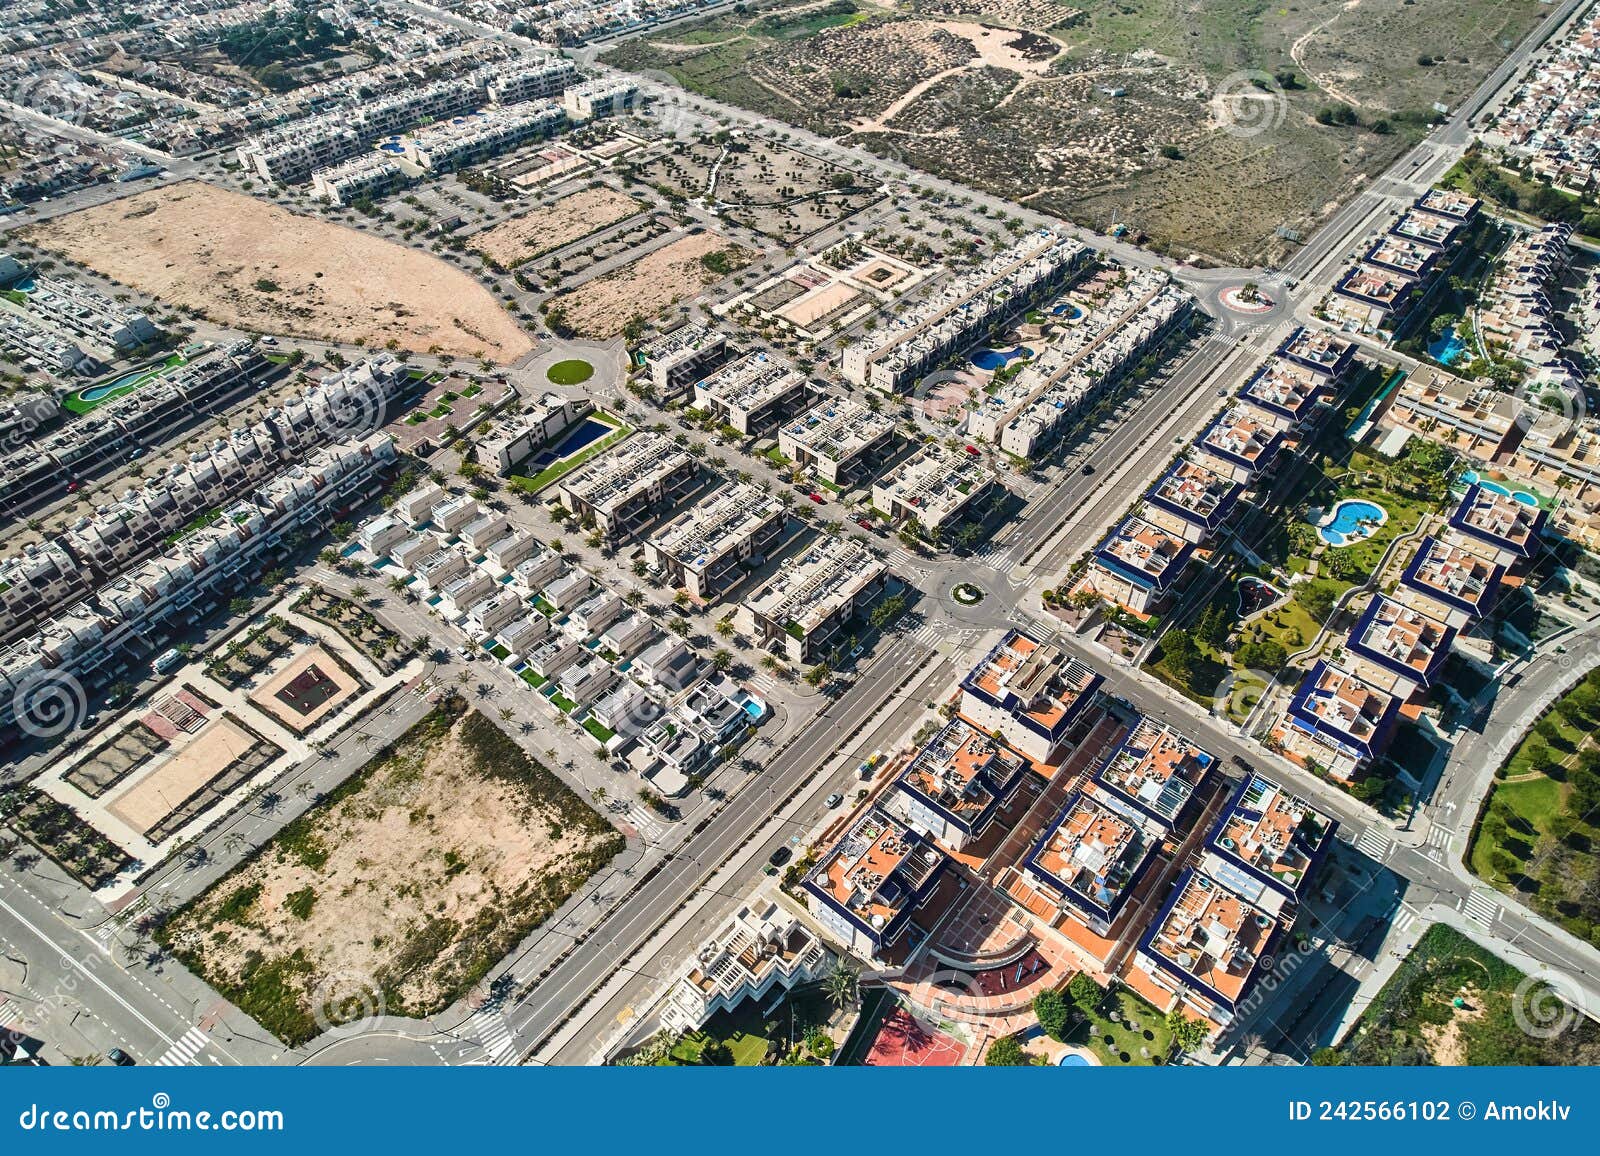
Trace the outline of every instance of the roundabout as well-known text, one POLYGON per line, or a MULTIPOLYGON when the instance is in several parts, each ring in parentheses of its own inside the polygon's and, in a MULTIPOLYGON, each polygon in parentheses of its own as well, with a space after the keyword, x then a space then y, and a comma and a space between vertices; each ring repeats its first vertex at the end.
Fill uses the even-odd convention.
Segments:
POLYGON ((572 358, 557 362, 549 367, 546 373, 547 379, 553 384, 565 386, 577 385, 589 380, 594 374, 594 364, 582 359, 572 358))

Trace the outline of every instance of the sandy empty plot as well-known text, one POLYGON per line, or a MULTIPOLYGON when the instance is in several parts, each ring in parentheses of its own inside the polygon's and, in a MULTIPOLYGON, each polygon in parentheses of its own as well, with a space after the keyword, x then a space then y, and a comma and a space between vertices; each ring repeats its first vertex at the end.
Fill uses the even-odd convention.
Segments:
POLYGON ((292 213, 274 205, 194 180, 77 212, 27 230, 27 238, 172 305, 191 307, 230 327, 381 347, 391 340, 417 353, 436 346, 444 353, 510 362, 529 350, 533 344, 489 292, 468 275, 427 254, 339 225, 292 213))
POLYGON ((172 918, 161 935, 179 958, 270 1031, 293 1044, 330 1025, 382 1008, 390 1014, 428 1015, 468 992, 490 968, 623 847, 623 838, 553 773, 533 762, 508 735, 454 697, 398 739, 393 748, 279 833, 274 840, 172 918))
POLYGON ((171 758, 134 783, 109 806, 108 811, 143 835, 161 823, 172 811, 233 762, 247 754, 258 740, 228 718, 218 718, 176 751, 171 758))
POLYGON ((825 288, 795 302, 783 309, 780 315, 798 326, 805 328, 864 295, 852 286, 842 282, 835 282, 825 288))
POLYGON ((559 299, 571 327, 581 335, 598 338, 615 337, 634 315, 648 317, 722 277, 706 268, 700 259, 720 249, 728 250, 732 268, 744 263, 748 253, 728 244, 718 234, 707 232, 685 236, 621 268, 586 283, 559 299))
POLYGON ((622 193, 602 186, 579 191, 473 236, 470 241, 472 248, 504 267, 510 267, 571 243, 643 210, 643 205, 622 193))

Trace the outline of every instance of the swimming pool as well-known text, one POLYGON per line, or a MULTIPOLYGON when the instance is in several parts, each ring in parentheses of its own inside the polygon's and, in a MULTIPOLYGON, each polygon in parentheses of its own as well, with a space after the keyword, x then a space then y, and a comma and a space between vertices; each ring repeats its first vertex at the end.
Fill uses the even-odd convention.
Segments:
POLYGON ((1057 1062, 1057 1066, 1067 1067, 1070 1066, 1093 1066, 1081 1055, 1074 1052, 1068 1052, 1061 1057, 1057 1062))
POLYGON ((766 713, 765 704, 760 700, 753 697, 747 696, 742 704, 742 708, 752 721, 759 721, 766 713))
POLYGON ((1505 486, 1490 480, 1482 479, 1475 471, 1469 470, 1461 474, 1461 479, 1467 486, 1478 485, 1483 489, 1498 495, 1511 498, 1518 502, 1531 507, 1537 507, 1540 502, 1536 494, 1523 490, 1512 490, 1505 486))
POLYGON ((1075 320, 1083 316, 1083 310, 1075 304, 1069 303, 1064 303, 1054 307, 1051 311, 1052 315, 1068 320, 1075 320))
POLYGON ((585 420, 568 434, 556 449, 543 451, 533 459, 533 465, 542 468, 552 464, 581 450, 592 443, 614 431, 617 427, 596 419, 590 418, 585 420))
POLYGON ((1468 350, 1466 344, 1457 334, 1453 326, 1442 331, 1427 348, 1427 356, 1444 365, 1450 366, 1461 360, 1468 350))
POLYGON ((992 349, 985 349, 973 355, 970 362, 977 368, 988 371, 997 370, 1013 359, 1020 357, 1031 358, 1034 352, 1024 347, 1019 346, 1009 351, 1003 351, 992 349))
POLYGON ((1387 521, 1387 512, 1380 506, 1367 500, 1347 499, 1338 502, 1319 524, 1318 533, 1323 541, 1334 547, 1347 546, 1368 538, 1387 521))

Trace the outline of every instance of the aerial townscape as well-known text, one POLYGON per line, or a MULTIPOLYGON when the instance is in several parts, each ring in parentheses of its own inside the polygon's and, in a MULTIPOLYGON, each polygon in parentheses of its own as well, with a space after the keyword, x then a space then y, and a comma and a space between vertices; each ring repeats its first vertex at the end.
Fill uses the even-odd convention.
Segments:
POLYGON ((43 1066, 1600 1066, 1600 0, 1308 0, 1282 9, 1234 0, 68 0, 13 0, 0 15, 0 1064, 43 1066))

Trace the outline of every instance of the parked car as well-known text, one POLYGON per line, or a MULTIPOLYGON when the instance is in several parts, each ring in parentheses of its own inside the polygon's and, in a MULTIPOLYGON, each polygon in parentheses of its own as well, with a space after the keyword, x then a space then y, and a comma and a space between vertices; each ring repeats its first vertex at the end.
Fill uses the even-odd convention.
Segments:
POLYGON ((825 500, 819 493, 811 492, 806 495, 813 502, 819 504, 824 504, 825 500))
POLYGON ((775 868, 780 868, 789 862, 792 857, 792 850, 787 846, 779 846, 769 857, 768 863, 775 868))
POLYGON ((107 1053, 107 1057, 115 1066, 135 1066, 136 1062, 130 1055, 120 1048, 113 1048, 107 1053))
POLYGON ((1081 473, 1086 476, 1094 474, 1094 466, 1089 463, 1084 463, 1081 468, 1081 473))
POLYGON ((840 806, 844 800, 843 793, 835 792, 826 797, 825 804, 830 809, 840 806))

